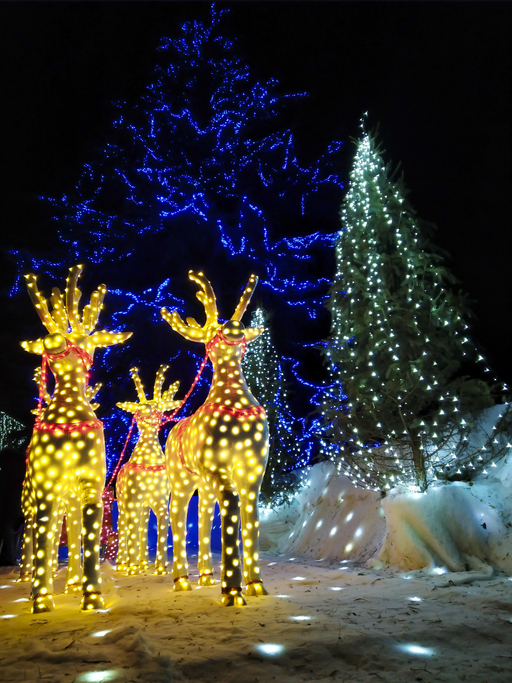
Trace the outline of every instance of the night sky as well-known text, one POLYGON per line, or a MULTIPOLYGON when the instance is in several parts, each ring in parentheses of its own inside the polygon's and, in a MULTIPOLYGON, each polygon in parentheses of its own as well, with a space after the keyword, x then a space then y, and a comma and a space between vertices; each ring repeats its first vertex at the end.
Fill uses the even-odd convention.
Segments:
MULTIPOLYGON (((257 2, 217 3, 230 9, 224 34, 237 40, 238 50, 261 80, 276 76, 284 92, 310 92, 309 99, 297 105, 286 121, 296 133, 299 151, 307 161, 319 155, 327 143, 336 138, 345 142, 345 166, 340 170, 348 180, 361 113, 369 111, 369 128, 378 124, 386 161, 401 163, 412 204, 420 217, 436 224, 435 242, 449 253, 448 265, 473 303, 472 335, 497 375, 512 384, 511 187, 511 49, 512 5, 508 3, 456 3, 318 2, 257 2)), ((38 196, 59 196, 76 182, 81 168, 106 141, 113 116, 112 100, 137 100, 146 85, 160 37, 177 37, 182 21, 208 16, 208 2, 69 2, 11 3, 0 4, 0 155, 0 185, 2 213, 2 247, 41 247, 50 233, 48 214, 38 196)), ((14 275, 4 265, 0 284, 5 288, 14 275)), ((10 364, 9 350, 2 352, 2 365, 10 364)), ((4 395, 0 407, 8 409, 4 395)))

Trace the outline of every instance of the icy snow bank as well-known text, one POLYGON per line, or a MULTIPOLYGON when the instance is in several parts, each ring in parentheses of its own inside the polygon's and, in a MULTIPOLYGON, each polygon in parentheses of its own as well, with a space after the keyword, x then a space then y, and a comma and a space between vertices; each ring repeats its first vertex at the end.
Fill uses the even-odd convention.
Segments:
POLYGON ((263 514, 261 521, 261 549, 288 555, 335 561, 352 561, 394 565, 409 570, 440 567, 454 572, 477 571, 479 579, 491 576, 492 568, 512 574, 512 456, 493 469, 494 476, 484 476, 473 483, 456 482, 432 487, 425 493, 416 493, 403 489, 392 489, 382 501, 380 495, 354 486, 347 477, 337 474, 333 463, 322 463, 311 468, 307 483, 291 504, 263 514))
POLYGON ((284 506, 262 515, 260 526, 260 546, 263 551, 271 549, 275 552, 327 560, 352 560, 363 562, 374 556, 381 544, 385 533, 385 522, 380 504, 380 495, 354 486, 346 476, 340 476, 331 461, 312 466, 306 484, 290 506, 284 506))

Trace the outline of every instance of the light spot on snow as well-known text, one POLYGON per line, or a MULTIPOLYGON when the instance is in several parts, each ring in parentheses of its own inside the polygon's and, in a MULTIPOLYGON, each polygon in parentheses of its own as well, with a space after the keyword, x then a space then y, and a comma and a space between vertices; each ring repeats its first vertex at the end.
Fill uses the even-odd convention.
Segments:
POLYGON ((115 680, 121 672, 120 670, 114 670, 109 670, 88 672, 81 674, 74 679, 76 683, 106 683, 109 681, 115 680))
POLYGON ((299 621, 297 622, 304 621, 311 621, 312 619, 312 617, 304 615, 299 615, 295 616, 292 616, 288 618, 293 621, 299 621))
POLYGON ((259 652, 268 656, 275 656, 281 654, 284 650, 284 646, 279 644, 263 643, 264 644, 259 644, 255 646, 259 652))
POLYGON ((103 637, 109 633, 112 632, 112 629, 107 629, 109 630, 106 630, 95 632, 91 634, 91 637, 103 637))
POLYGON ((429 657, 435 654, 435 650, 433 648, 429 648, 414 644, 402 644, 397 646, 397 649, 403 652, 420 656, 425 656, 429 657))
POLYGON ((353 517, 354 513, 352 512, 351 512, 346 516, 345 521, 345 522, 349 522, 353 517))
POLYGON ((306 579, 306 577, 298 576, 294 577, 290 580, 294 580, 301 581, 306 579))

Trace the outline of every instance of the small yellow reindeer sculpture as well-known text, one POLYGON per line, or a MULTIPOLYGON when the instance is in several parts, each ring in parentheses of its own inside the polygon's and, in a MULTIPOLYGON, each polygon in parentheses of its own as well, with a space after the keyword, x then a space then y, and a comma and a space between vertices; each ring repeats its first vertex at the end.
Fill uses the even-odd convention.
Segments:
POLYGON ((222 559, 221 581, 222 605, 246 605, 242 592, 242 571, 238 539, 241 520, 243 551, 243 576, 247 595, 266 595, 260 574, 258 546, 258 498, 268 456, 268 426, 264 410, 250 392, 243 376, 241 362, 245 346, 262 333, 263 329, 247 328, 240 322, 257 283, 257 278, 252 276, 230 320, 223 324, 218 321, 216 301, 212 286, 203 274, 190 272, 188 276, 202 288, 196 295, 205 308, 206 322, 202 328, 192 317, 183 321, 177 312, 161 311, 164 318, 174 330, 189 340, 204 343, 213 367, 212 384, 205 403, 191 416, 180 421, 171 431, 167 439, 165 455, 171 486, 171 523, 174 547, 173 570, 175 590, 190 590, 186 544, 186 517, 189 500, 195 489, 199 491, 199 562, 200 586, 212 583, 213 568, 210 547, 213 509, 217 498, 221 513, 222 559))
POLYGON ((139 437, 130 460, 121 469, 117 479, 119 546, 117 561, 117 570, 137 575, 141 570, 149 567, 147 542, 149 511, 151 508, 157 517, 158 529, 157 552, 155 566, 155 574, 167 574, 167 545, 169 525, 169 506, 170 488, 163 451, 159 441, 159 434, 164 418, 164 412, 180 406, 180 401, 172 400, 179 387, 178 381, 162 392, 167 366, 162 365, 156 375, 152 401, 147 399, 136 367, 130 370, 136 389, 139 402, 126 402, 116 404, 120 409, 134 414, 139 432, 139 437))
POLYGON ((102 424, 93 412, 87 396, 88 373, 92 363, 95 349, 120 343, 129 338, 131 333, 112 333, 105 331, 95 331, 106 289, 103 284, 93 293, 89 304, 79 311, 80 292, 76 284, 83 266, 70 267, 65 294, 55 287, 51 296, 52 312, 45 297, 38 291, 35 274, 26 275, 29 294, 39 316, 49 334, 39 340, 21 342, 25 350, 42 356, 41 386, 45 388, 47 367, 51 369, 55 379, 55 389, 47 407, 43 409, 41 402, 35 424, 28 457, 28 476, 35 493, 35 552, 32 582, 33 613, 51 611, 53 607, 52 549, 60 527, 58 523, 59 507, 71 492, 79 498, 82 516, 83 567, 82 576, 82 610, 102 608, 99 550, 103 508, 102 495, 106 470, 105 449, 102 424))

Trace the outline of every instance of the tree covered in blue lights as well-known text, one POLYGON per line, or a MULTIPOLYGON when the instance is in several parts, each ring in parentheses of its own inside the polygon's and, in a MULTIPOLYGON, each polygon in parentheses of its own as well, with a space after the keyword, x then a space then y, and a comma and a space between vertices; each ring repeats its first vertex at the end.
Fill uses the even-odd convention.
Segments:
POLYGON ((510 411, 502 410, 492 428, 486 432, 483 423, 485 412, 499 400, 494 382, 468 376, 468 361, 476 359, 465 319, 467 315, 464 297, 454 290, 454 280, 428 238, 425 224, 419 221, 407 200, 402 179, 393 178, 372 135, 364 133, 358 143, 348 191, 342 204, 341 215, 342 226, 336 246, 337 269, 329 300, 332 317, 331 335, 325 352, 332 371, 332 382, 322 399, 322 412, 326 421, 323 450, 352 476, 358 485, 384 490, 402 482, 416 483, 422 491, 435 479, 470 479, 476 472, 490 465, 511 446, 499 434, 510 428, 510 411))
MULTIPOLYGON (((110 384, 100 399, 109 434, 109 458, 114 461, 128 427, 114 411, 114 405, 129 393, 127 368, 135 364, 151 377, 161 362, 171 361, 171 380, 181 379, 184 395, 202 359, 162 322, 159 311, 162 306, 184 312, 190 303, 188 270, 202 270, 212 282, 219 300, 219 310, 232 310, 250 273, 258 274, 260 281, 254 301, 273 313, 276 352, 293 360, 289 365, 299 369, 301 360, 308 359, 306 375, 286 378, 296 384, 288 410, 299 417, 310 412, 311 380, 315 380, 317 359, 311 356, 311 346, 326 334, 329 317, 324 305, 334 268, 334 245, 342 186, 338 172, 340 143, 333 143, 314 164, 299 163, 292 130, 283 123, 290 108, 299 106, 302 95, 281 95, 277 81, 260 82, 236 52, 234 43, 223 36, 222 22, 225 11, 212 8, 208 22, 185 22, 177 39, 164 38, 159 45, 155 69, 141 98, 133 103, 117 103, 115 119, 106 144, 85 166, 76 185, 51 202, 60 245, 49 254, 20 255, 20 272, 45 272, 60 276, 69 263, 87 263, 87 274, 106 282, 115 313, 107 323, 135 332, 129 347, 105 351, 103 382, 109 374, 110 384)), ((200 403, 210 376, 207 368, 200 381, 198 393, 183 414, 200 403)), ((309 453, 309 435, 297 434, 299 441, 309 453)))

